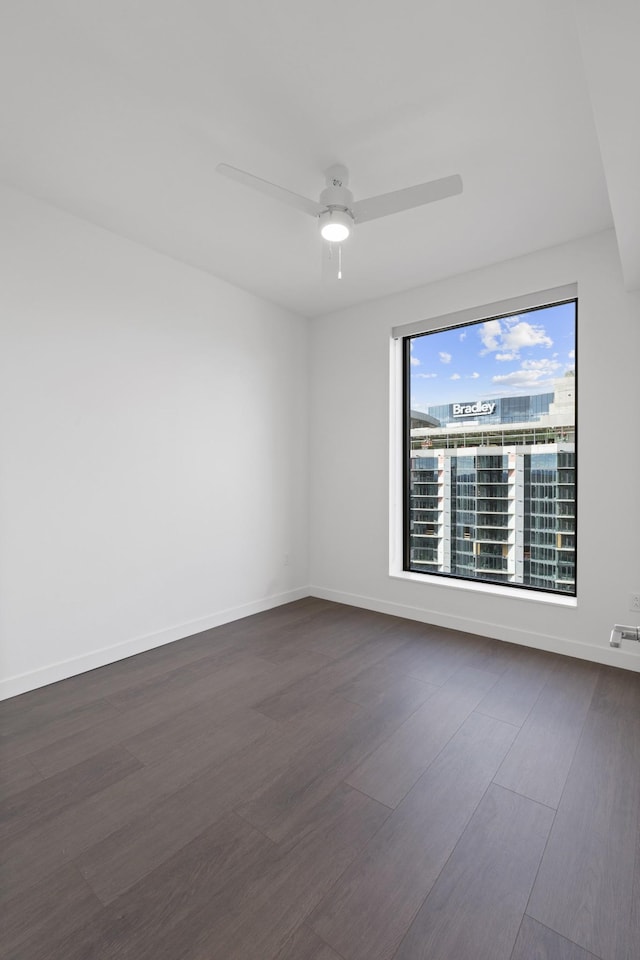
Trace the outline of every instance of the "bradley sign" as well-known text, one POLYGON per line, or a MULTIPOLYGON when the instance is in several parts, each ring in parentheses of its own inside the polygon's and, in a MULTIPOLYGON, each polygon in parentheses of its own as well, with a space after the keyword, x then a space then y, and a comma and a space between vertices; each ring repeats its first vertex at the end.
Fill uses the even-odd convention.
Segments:
POLYGON ((493 413, 496 406, 496 402, 485 402, 477 401, 472 404, 464 404, 456 403, 452 404, 452 415, 455 417, 480 416, 489 415, 493 413))

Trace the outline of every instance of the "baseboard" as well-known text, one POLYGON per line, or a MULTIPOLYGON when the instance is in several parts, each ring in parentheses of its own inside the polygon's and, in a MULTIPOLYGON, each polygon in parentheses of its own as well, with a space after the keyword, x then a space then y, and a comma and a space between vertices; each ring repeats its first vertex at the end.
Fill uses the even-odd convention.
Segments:
POLYGON ((20 694, 100 667, 187 637, 241 618, 310 596, 308 588, 299 588, 292 591, 268 597, 239 606, 222 610, 203 618, 191 621, 157 632, 134 638, 118 644, 96 650, 81 656, 61 661, 33 671, 9 678, 0 681, 0 701, 20 694))
POLYGON ((0 701, 43 686, 74 676, 244 617, 259 613, 309 596, 418 621, 459 630, 554 653, 630 670, 640 672, 640 655, 619 649, 602 648, 556 636, 538 633, 484 621, 449 615, 371 597, 348 593, 312 585, 219 611, 201 619, 191 621, 88 653, 82 656, 61 661, 36 670, 0 681, 0 701))
POLYGON ((561 637, 505 626, 500 624, 430 611, 390 601, 342 592, 313 585, 307 590, 310 596, 438 626, 446 627, 503 641, 602 664, 640 672, 640 658, 638 654, 606 646, 602 648, 561 637))

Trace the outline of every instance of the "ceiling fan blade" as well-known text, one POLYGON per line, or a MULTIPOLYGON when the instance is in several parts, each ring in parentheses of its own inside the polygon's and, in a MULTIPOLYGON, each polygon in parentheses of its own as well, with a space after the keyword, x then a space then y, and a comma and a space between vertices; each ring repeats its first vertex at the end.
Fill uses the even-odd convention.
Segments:
POLYGON ((351 207, 356 223, 368 221, 396 213, 461 193, 463 188, 461 176, 453 175, 355 202, 351 207))
POLYGON ((221 163, 216 166, 216 172, 256 190, 270 197, 313 216, 318 216, 325 208, 318 203, 256 176, 227 164, 221 163))

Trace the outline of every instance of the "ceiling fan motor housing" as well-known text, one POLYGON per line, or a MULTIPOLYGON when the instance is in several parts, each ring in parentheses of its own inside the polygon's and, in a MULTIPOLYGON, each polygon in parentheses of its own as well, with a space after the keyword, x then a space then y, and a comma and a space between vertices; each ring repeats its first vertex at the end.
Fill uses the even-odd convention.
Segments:
POLYGON ((339 183, 333 184, 333 183, 326 186, 320 196, 320 203, 330 209, 333 207, 345 210, 350 210, 353 200, 353 193, 346 187, 339 183))
POLYGON ((337 166, 328 170, 326 174, 327 185, 320 195, 320 203, 327 209, 319 215, 320 230, 323 237, 333 242, 340 242, 348 237, 354 224, 354 218, 351 209, 353 202, 353 195, 346 185, 348 181, 348 174, 345 167, 337 166))

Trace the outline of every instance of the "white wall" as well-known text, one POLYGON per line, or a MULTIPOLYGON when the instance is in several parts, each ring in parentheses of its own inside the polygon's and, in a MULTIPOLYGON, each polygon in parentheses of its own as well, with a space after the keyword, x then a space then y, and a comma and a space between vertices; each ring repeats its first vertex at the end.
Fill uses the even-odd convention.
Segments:
POLYGON ((0 194, 1 327, 0 380, 0 526, 0 638, 2 642, 2 693, 7 696, 305 594, 308 581, 307 365, 308 322, 229 285, 5 188, 0 194))
POLYGON ((599 661, 640 669, 640 645, 625 642, 620 652, 609 649, 609 633, 614 622, 636 624, 640 618, 629 612, 629 593, 640 592, 640 449, 638 423, 640 404, 640 313, 638 296, 625 293, 614 235, 610 231, 311 321, 310 502, 311 590, 315 595, 599 661), (459 587, 402 581, 389 577, 389 360, 390 327, 573 282, 579 284, 578 370, 579 509, 577 606, 571 608, 530 600, 484 594, 459 587))

